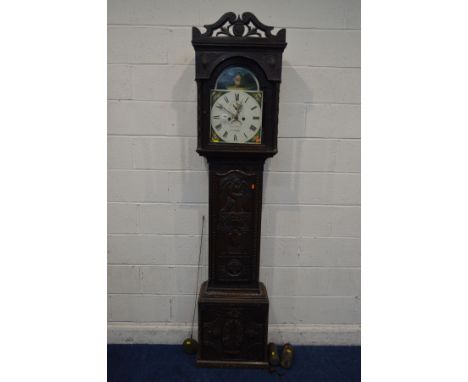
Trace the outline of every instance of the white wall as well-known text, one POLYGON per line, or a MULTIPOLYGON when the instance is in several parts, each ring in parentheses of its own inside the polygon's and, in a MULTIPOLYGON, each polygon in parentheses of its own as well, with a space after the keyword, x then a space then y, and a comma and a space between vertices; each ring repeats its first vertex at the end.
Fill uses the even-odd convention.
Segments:
MULTIPOLYGON (((360 301, 360 4, 358 0, 285 0, 263 1, 241 0, 234 2, 223 0, 108 0, 108 135, 108 232, 108 304, 109 342, 155 342, 178 343, 187 335, 193 307, 201 216, 207 212, 208 188, 207 164, 196 152, 196 114, 194 70, 194 53, 191 43, 191 26, 213 23, 224 13, 250 11, 266 24, 287 28, 287 47, 284 54, 283 80, 280 94, 279 153, 265 164, 261 258, 261 280, 266 283, 270 297, 270 339, 279 342, 287 340, 297 343, 354 344, 359 342, 360 301)), ((203 255, 206 264, 207 244, 204 240, 203 255)), ((203 280, 208 276, 204 267, 203 280)))

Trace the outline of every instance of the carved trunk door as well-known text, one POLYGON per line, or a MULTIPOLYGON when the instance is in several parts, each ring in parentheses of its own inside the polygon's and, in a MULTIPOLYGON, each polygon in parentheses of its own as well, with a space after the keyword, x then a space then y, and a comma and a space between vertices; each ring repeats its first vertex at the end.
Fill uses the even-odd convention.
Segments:
POLYGON ((217 162, 210 165, 210 283, 210 287, 243 287, 258 288, 258 271, 260 226, 263 162, 237 165, 227 162, 221 163, 217 162))

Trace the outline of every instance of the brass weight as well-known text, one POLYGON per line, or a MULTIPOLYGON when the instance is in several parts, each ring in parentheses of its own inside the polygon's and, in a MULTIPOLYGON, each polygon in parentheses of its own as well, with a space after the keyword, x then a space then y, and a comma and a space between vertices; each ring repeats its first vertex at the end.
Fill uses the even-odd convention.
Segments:
POLYGON ((293 360, 294 352, 292 345, 288 343, 286 343, 283 348, 283 350, 281 358, 281 365, 282 367, 287 369, 291 368, 293 360))
POLYGON ((279 356, 276 344, 271 342, 271 343, 268 344, 268 354, 269 364, 272 366, 278 366, 280 362, 279 357, 279 356))

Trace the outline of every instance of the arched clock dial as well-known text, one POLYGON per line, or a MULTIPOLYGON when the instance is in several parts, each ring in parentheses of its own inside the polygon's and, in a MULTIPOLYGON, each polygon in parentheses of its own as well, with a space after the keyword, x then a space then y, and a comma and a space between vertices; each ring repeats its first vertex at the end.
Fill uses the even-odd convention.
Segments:
POLYGON ((217 91, 215 95, 217 97, 212 106, 211 111, 211 117, 212 141, 216 141, 236 144, 247 143, 261 143, 262 111, 262 96, 261 92, 233 91, 217 91))

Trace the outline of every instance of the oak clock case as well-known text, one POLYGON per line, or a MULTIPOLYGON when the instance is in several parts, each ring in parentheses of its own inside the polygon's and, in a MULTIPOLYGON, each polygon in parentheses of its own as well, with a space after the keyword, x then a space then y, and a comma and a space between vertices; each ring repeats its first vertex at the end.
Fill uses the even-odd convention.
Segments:
POLYGON ((262 24, 252 13, 246 12, 239 16, 233 13, 225 13, 215 24, 205 25, 205 33, 194 27, 192 31, 192 41, 196 56, 196 77, 198 93, 197 124, 198 133, 197 152, 207 158, 209 167, 209 265, 208 280, 202 284, 198 302, 199 348, 196 365, 210 367, 267 367, 267 350, 269 301, 266 288, 259 278, 263 169, 265 159, 276 154, 279 96, 281 77, 282 53, 286 46, 284 29, 272 34, 273 27, 262 24))

